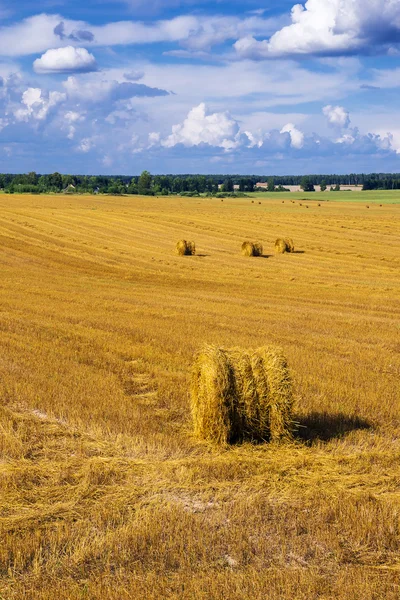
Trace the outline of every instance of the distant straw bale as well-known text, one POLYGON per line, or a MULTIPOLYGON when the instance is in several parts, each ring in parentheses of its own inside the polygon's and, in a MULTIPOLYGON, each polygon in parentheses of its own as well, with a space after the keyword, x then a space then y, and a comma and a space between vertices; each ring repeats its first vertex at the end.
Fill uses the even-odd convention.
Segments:
POLYGON ((291 380, 286 360, 280 348, 264 347, 254 351, 235 349, 228 350, 212 346, 206 346, 197 354, 192 375, 191 402, 195 436, 219 444, 239 442, 248 439, 259 441, 290 439, 293 428, 292 418, 293 400, 291 380))
POLYGON ((262 243, 245 241, 242 245, 241 248, 242 255, 250 257, 257 257, 262 256, 263 252, 263 248, 262 243))
POLYGON ((279 254, 283 254, 289 251, 288 248, 286 241, 282 239, 277 239, 275 243, 275 253, 279 254))
POLYGON ((284 240, 286 243, 288 248, 288 252, 293 253, 294 251, 294 244, 293 239, 289 238, 285 238, 284 240))
POLYGON ((294 243, 292 239, 290 238, 286 238, 282 239, 280 238, 276 240, 275 245, 275 253, 281 254, 286 253, 293 253, 294 251, 294 243))
POLYGON ((196 250, 195 243, 193 242, 188 241, 184 240, 180 240, 177 244, 176 246, 177 254, 181 256, 191 256, 196 254, 196 250))

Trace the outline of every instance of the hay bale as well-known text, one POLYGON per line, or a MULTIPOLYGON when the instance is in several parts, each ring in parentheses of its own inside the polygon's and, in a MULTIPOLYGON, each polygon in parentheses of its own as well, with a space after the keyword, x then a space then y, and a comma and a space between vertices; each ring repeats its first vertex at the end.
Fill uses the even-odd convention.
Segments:
POLYGON ((279 254, 283 254, 289 251, 288 245, 284 239, 277 239, 275 243, 275 253, 279 254))
POLYGON ((176 246, 177 254, 181 256, 190 256, 195 255, 196 251, 195 243, 193 242, 188 241, 184 240, 180 240, 177 244, 176 246))
POLYGON ((190 254, 190 255, 194 256, 196 253, 196 247, 194 242, 190 241, 187 242, 187 243, 190 254))
POLYGON ((241 247, 241 251, 243 256, 253 257, 257 257, 262 256, 263 252, 263 248, 262 243, 245 241, 242 245, 241 247))
POLYGON ((284 240, 286 244, 288 249, 287 252, 292 253, 294 252, 294 248, 295 249, 293 240, 290 238, 285 238, 284 240))
POLYGON ((281 254, 288 253, 293 253, 294 251, 294 243, 292 239, 290 238, 278 238, 275 243, 275 253, 281 254))
POLYGON ((293 398, 291 381, 286 360, 280 348, 266 347, 253 351, 234 349, 229 350, 206 345, 196 356, 192 374, 191 403, 195 435, 199 438, 219 444, 233 443, 247 439, 262 441, 269 440, 290 439, 293 428, 292 418, 293 398))

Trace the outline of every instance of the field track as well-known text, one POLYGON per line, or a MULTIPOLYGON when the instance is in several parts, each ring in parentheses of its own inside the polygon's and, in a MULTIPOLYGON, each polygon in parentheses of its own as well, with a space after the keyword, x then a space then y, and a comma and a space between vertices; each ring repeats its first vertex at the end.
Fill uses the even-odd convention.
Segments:
POLYGON ((239 199, 25 196, 0 194, 0 600, 144 599, 251 600, 398 600, 400 585, 400 204, 370 202, 306 202, 278 193, 275 198, 239 199), (221 451, 192 439, 188 397, 190 370, 194 354, 203 342, 254 349, 267 343, 282 345, 293 372, 299 434, 291 445, 244 445, 221 451), (276 237, 293 237, 296 253, 275 256, 273 250, 276 237), (240 256, 243 240, 262 242, 265 256, 258 258, 240 256), (174 253, 179 239, 195 240, 198 255, 181 257, 174 253))

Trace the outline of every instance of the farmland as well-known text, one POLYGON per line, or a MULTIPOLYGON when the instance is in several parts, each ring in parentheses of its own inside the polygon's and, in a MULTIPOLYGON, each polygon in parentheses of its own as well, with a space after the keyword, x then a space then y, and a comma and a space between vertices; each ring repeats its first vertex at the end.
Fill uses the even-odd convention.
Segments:
POLYGON ((7 600, 81 599, 126 600, 131 598, 203 600, 276 599, 398 600, 400 589, 400 239, 400 192, 334 193, 313 195, 283 193, 236 199, 75 196, 0 196, 0 595, 7 600), (292 372, 298 433, 292 444, 245 444, 219 449, 193 439, 188 396, 192 357, 203 343, 254 348, 270 343, 283 347, 292 372), (262 242, 265 256, 254 259, 240 255, 240 246, 245 239, 262 242), (272 251, 276 237, 293 237, 296 253, 275 256, 272 251), (197 256, 176 256, 175 245, 182 238, 196 241, 197 256))

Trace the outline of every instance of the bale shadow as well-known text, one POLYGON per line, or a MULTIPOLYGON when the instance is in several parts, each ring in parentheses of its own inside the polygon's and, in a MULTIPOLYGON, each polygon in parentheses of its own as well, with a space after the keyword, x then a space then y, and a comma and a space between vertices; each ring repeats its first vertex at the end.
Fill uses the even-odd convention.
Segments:
POLYGON ((268 259, 272 257, 274 255, 266 254, 262 254, 264 255, 260 255, 259 258, 268 259))
POLYGON ((363 430, 372 429, 372 424, 366 420, 356 416, 351 416, 341 413, 334 414, 326 413, 313 412, 308 415, 300 417, 295 417, 295 422, 299 424, 294 437, 310 445, 316 442, 321 441, 326 442, 343 437, 347 434, 355 430, 363 430))
POLYGON ((305 254, 305 251, 300 250, 296 250, 291 253, 293 254, 305 254))
POLYGON ((199 258, 203 258, 208 257, 210 256, 207 254, 197 254, 195 255, 199 258))

